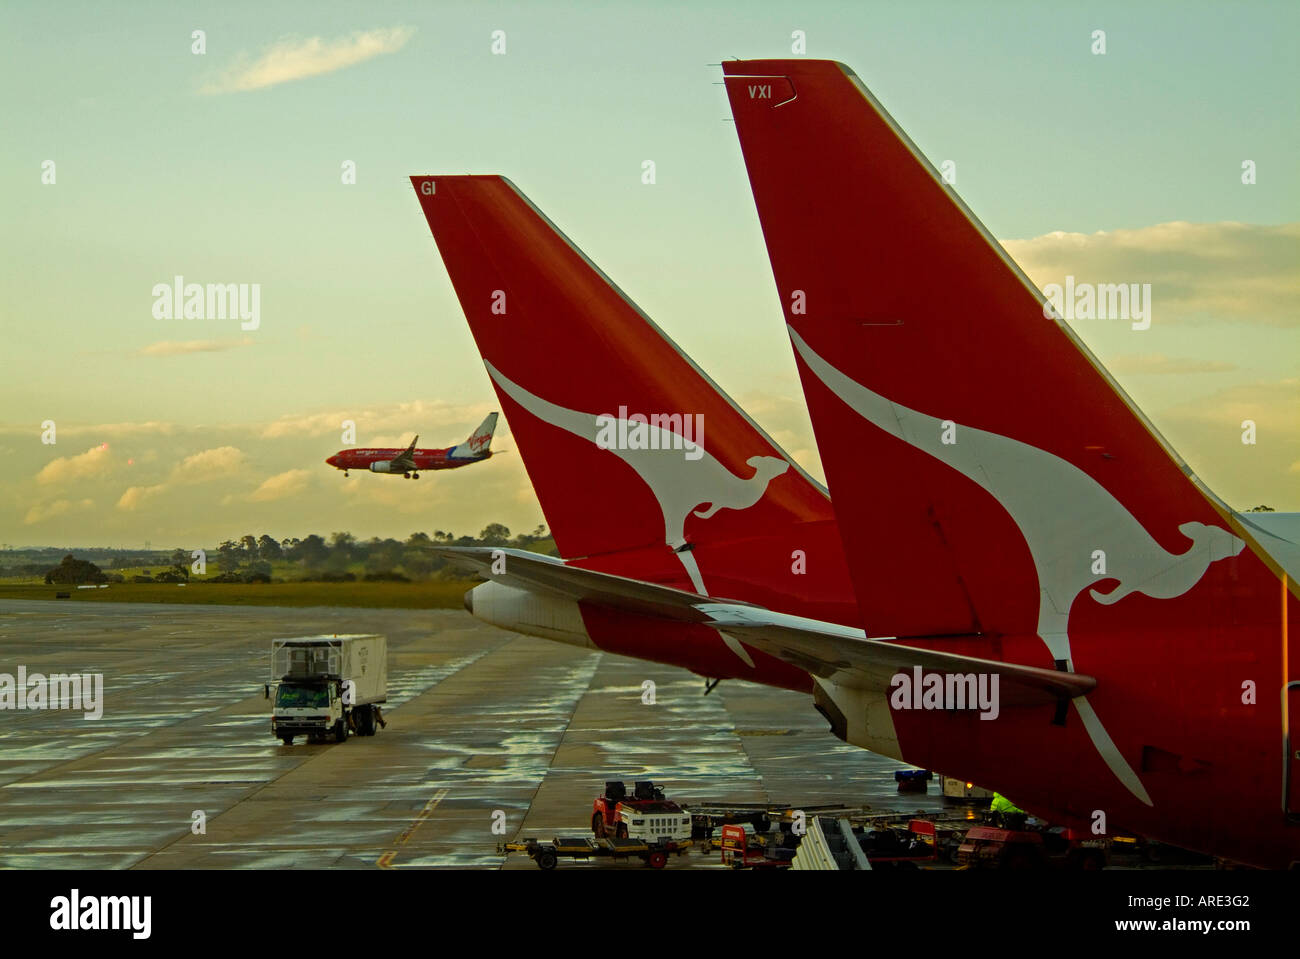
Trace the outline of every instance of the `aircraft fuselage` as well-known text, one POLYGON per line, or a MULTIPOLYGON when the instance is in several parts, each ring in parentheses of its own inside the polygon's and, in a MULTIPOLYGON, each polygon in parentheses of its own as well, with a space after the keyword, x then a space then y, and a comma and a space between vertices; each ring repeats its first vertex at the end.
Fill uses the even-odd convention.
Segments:
POLYGON ((402 475, 407 472, 458 468, 490 458, 493 454, 490 450, 480 454, 466 457, 453 457, 449 455, 454 447, 442 449, 416 449, 411 457, 415 470, 410 470, 382 468, 407 452, 404 448, 371 448, 342 450, 325 460, 327 464, 344 471, 357 470, 402 475))

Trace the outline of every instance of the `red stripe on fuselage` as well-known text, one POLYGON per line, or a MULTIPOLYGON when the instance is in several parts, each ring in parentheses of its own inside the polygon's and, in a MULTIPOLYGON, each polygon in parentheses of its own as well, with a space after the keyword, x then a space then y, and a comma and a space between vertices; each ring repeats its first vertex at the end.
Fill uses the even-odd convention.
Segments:
MULTIPOLYGON (((325 461, 330 465, 338 469, 368 469, 371 463, 390 461, 406 452, 405 447, 394 449, 350 449, 341 451, 325 461)), ((460 467, 476 460, 448 459, 447 454, 451 448, 445 449, 416 449, 412 458, 418 470, 433 470, 460 467)))

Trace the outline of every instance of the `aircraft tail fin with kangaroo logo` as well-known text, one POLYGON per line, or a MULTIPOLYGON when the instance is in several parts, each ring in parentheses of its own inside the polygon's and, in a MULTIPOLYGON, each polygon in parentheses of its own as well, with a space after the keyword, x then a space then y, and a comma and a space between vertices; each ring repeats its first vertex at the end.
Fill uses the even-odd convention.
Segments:
POLYGON ((697 592, 765 603, 774 595, 799 595, 808 615, 854 619, 843 555, 826 491, 810 477, 509 180, 498 176, 412 177, 412 182, 562 558, 575 564, 697 592))
MULTIPOLYGON (((936 170, 848 66, 828 60, 724 61, 726 89, 859 602, 871 629, 917 645, 1095 677, 1096 688, 1023 735, 1034 755, 1072 756, 1058 780, 1106 810, 1135 829, 1203 848, 1231 849, 1246 862, 1295 859, 1299 834, 1281 818, 1300 807, 1300 751, 1284 755, 1296 699, 1290 692, 1300 648, 1288 624, 1300 611, 1287 563, 1296 559, 1212 495, 1063 320, 1063 302, 1035 286, 956 194, 950 173, 936 170), (1214 835, 1179 806, 1194 771, 1209 807, 1232 822, 1259 818, 1255 795, 1269 797, 1270 821, 1253 836, 1214 835)), ((968 766, 1013 790, 1018 773, 996 755, 973 761, 971 742, 909 717, 898 732, 909 761, 947 770, 968 766)), ((1105 323, 1123 323, 1138 338, 1160 311, 1135 303, 1134 276, 1117 276, 1095 293, 1106 298, 1105 323)), ((1027 785, 1024 800, 1060 809, 1068 800, 1027 785)))

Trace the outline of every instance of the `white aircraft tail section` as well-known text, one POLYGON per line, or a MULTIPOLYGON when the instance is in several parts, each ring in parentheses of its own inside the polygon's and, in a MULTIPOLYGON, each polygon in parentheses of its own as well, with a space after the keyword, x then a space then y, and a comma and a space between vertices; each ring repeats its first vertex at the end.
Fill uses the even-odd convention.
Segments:
POLYGON ((491 412, 474 431, 465 442, 454 447, 448 454, 449 458, 475 458, 490 453, 490 446, 498 418, 498 412, 491 412))

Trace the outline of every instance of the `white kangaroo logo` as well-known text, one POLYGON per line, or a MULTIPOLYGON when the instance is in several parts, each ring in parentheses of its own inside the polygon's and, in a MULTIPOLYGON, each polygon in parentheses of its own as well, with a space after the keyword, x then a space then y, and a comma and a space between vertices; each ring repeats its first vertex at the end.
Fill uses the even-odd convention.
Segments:
MULTIPOLYGON (((1098 580, 1115 579, 1120 583, 1110 593, 1089 590, 1095 601, 1109 605, 1136 591, 1161 600, 1182 595, 1199 582, 1212 562, 1239 554, 1245 543, 1224 529, 1191 521, 1178 527, 1193 543, 1183 554, 1171 554, 1158 544, 1132 514, 1091 476, 1060 457, 1009 437, 956 424, 956 442, 943 443, 945 421, 910 409, 869 390, 826 362, 790 327, 791 341, 808 366, 841 400, 874 425, 954 468, 989 492, 1015 520, 1031 552, 1040 585, 1038 632, 1055 660, 1063 660, 1073 672, 1068 629, 1069 612, 1078 594, 1098 580), (1105 544, 1111 568, 1101 575, 1090 572, 1090 548, 1105 544)), ((1098 752, 1122 783, 1146 805, 1153 803, 1135 772, 1116 748, 1085 696, 1072 700, 1098 752)))
MULTIPOLYGON (((699 459, 689 461, 680 455, 665 455, 664 451, 672 449, 675 433, 653 425, 646 428, 659 433, 653 449, 606 448, 634 469, 658 501, 663 515, 665 543, 676 551, 686 544, 684 528, 688 513, 707 520, 723 509, 743 510, 752 507, 763 497, 770 482, 789 469, 790 464, 783 458, 760 455, 750 457, 747 462, 755 471, 750 478, 740 478, 705 450, 699 459), (696 509, 707 504, 707 509, 696 509)), ((546 422, 566 430, 596 445, 602 418, 607 424, 610 418, 564 408, 536 396, 506 377, 485 360, 487 371, 502 389, 529 412, 546 422)), ((693 554, 688 551, 676 552, 697 592, 708 596, 693 554)), ((742 658, 753 665, 747 654, 737 651, 742 658)))

